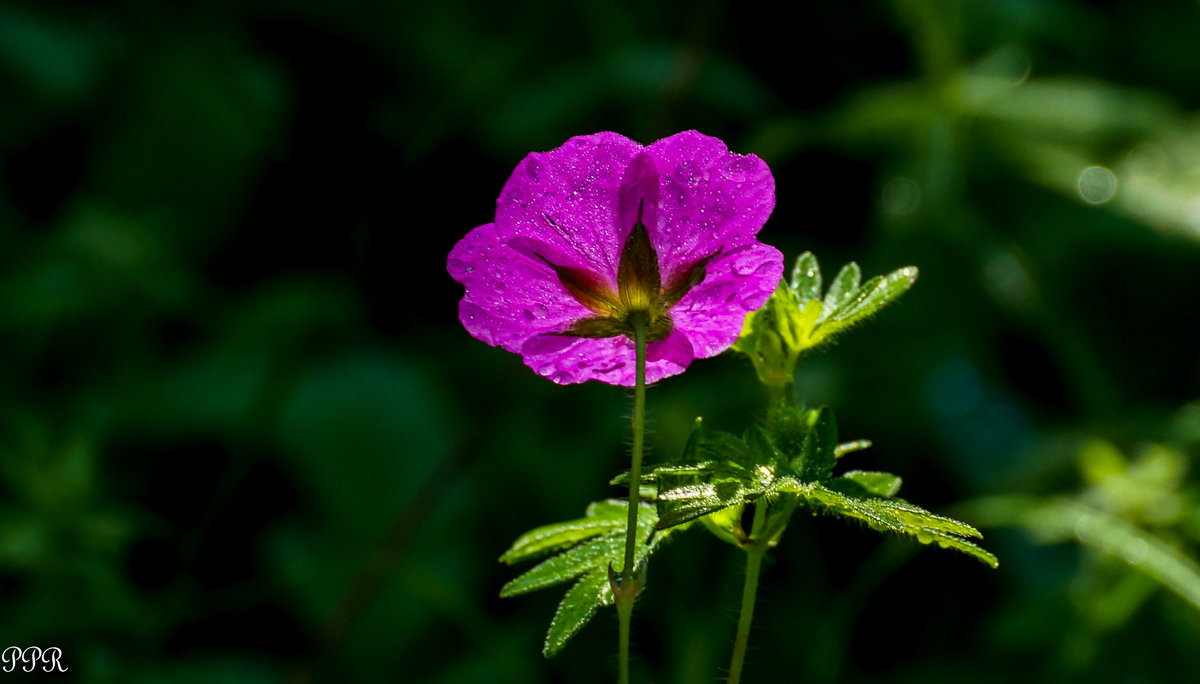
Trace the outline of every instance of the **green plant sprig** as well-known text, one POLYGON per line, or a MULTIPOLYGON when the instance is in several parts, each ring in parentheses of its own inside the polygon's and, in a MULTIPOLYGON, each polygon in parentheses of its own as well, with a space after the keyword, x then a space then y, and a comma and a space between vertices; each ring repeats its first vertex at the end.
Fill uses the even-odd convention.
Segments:
MULTIPOLYGON (((853 520, 875 529, 961 552, 995 568, 998 558, 974 542, 983 536, 970 524, 930 512, 897 496, 903 481, 893 473, 853 470, 834 475, 835 463, 846 454, 872 446, 866 439, 840 443, 832 409, 797 407, 793 394, 796 363, 804 353, 867 318, 906 292, 916 280, 917 269, 909 266, 861 283, 861 271, 854 262, 842 268, 822 298, 822 277, 815 257, 807 252, 797 260, 789 282, 782 282, 763 308, 749 315, 733 349, 749 357, 770 396, 765 419, 740 434, 705 430, 699 418, 679 460, 639 472, 626 472, 611 481, 638 494, 637 538, 633 540, 634 576, 642 576, 650 556, 671 536, 698 522, 720 539, 747 551, 747 575, 729 683, 737 684, 747 643, 760 564, 766 551, 777 544, 796 510, 853 520), (749 530, 742 527, 747 516, 754 520, 749 530)), ((502 588, 501 596, 513 596, 575 580, 559 606, 548 631, 543 651, 547 658, 556 654, 591 618, 599 607, 615 603, 613 586, 621 586, 613 568, 624 567, 629 501, 611 500, 591 504, 583 518, 541 527, 521 536, 500 559, 508 564, 550 556, 502 588)))
POLYGON ((910 266, 861 282, 861 269, 854 261, 842 267, 822 298, 822 278, 817 259, 806 251, 797 260, 792 270, 790 282, 782 281, 765 306, 747 317, 741 335, 732 348, 750 358, 760 379, 771 395, 790 398, 797 361, 804 353, 832 339, 837 335, 871 316, 903 294, 914 284, 918 275, 918 268, 910 266))
POLYGON ((983 538, 979 531, 968 524, 928 511, 897 497, 902 478, 889 473, 852 470, 835 477, 832 473, 838 454, 848 446, 837 443, 837 429, 833 412, 827 408, 805 409, 778 404, 765 424, 748 429, 741 437, 725 432, 706 432, 698 421, 686 451, 696 460, 656 468, 643 475, 642 484, 655 486, 659 532, 698 519, 720 539, 743 548, 752 542, 751 531, 742 529, 742 506, 754 503, 767 506, 766 526, 755 536, 776 542, 796 509, 859 521, 876 530, 914 537, 917 541, 963 552, 994 568, 999 564, 995 556, 968 540, 983 538))
MULTIPOLYGON (((524 534, 500 557, 500 561, 509 564, 551 556, 502 587, 500 597, 511 597, 577 580, 561 601, 548 630, 543 648, 544 657, 553 657, 593 616, 599 607, 612 605, 615 601, 609 569, 621 567, 625 555, 628 501, 614 499, 592 503, 582 518, 539 527, 524 534)), ((654 503, 640 503, 634 559, 637 574, 642 573, 650 556, 672 533, 656 533, 658 518, 654 503)))

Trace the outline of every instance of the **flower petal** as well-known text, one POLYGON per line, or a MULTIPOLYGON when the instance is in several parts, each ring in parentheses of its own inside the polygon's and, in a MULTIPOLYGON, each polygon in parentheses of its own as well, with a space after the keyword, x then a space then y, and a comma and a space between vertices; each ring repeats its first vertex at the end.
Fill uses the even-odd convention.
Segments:
POLYGON ((617 228, 624 241, 636 223, 640 221, 646 226, 656 225, 660 178, 653 155, 643 150, 637 154, 627 167, 623 175, 619 193, 619 202, 617 218, 617 228))
POLYGON ((723 251, 707 265, 707 274, 704 281, 689 291, 671 311, 675 329, 688 337, 697 358, 707 358, 720 353, 732 345, 740 334, 745 317, 750 313, 762 307, 778 285, 783 275, 783 258, 778 249, 755 241, 732 250, 723 251))
POLYGON ((496 219, 497 232, 504 241, 526 254, 537 253, 556 265, 588 270, 600 277, 611 287, 615 287, 617 266, 624 237, 617 225, 619 192, 626 168, 641 148, 639 144, 616 133, 606 132, 571 138, 563 146, 547 152, 529 154, 518 165, 505 185, 497 202, 496 219))
POLYGON ((722 250, 731 250, 754 241, 775 206, 774 180, 766 163, 756 156, 732 154, 721 140, 692 131, 686 131, 655 142, 646 149, 655 157, 660 177, 658 220, 654 226, 646 224, 658 255, 663 279, 668 281, 699 260, 722 250))
MULTIPOLYGON (((537 373, 559 384, 572 384, 594 379, 609 384, 631 387, 635 384, 635 352, 633 343, 628 337, 598 338, 580 338, 554 334, 545 334, 528 339, 521 350, 525 363, 537 373)), ((647 345, 646 382, 650 383, 680 373, 687 368, 694 356, 691 343, 686 335, 675 332, 663 340, 647 345)))
POLYGON ((510 248, 501 241, 494 224, 486 224, 473 230, 455 245, 448 258, 447 268, 451 276, 466 287, 466 293, 460 304, 460 320, 470 334, 486 343, 519 353, 523 343, 533 335, 564 330, 573 322, 591 314, 574 299, 550 268, 510 248))

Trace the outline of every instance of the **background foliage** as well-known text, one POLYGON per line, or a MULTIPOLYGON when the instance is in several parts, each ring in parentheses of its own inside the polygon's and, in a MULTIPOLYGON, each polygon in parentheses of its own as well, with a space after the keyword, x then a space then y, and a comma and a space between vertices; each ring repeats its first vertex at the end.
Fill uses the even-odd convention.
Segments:
MULTIPOLYGON (((1195 459, 1200 447, 1200 287, 1199 7, 1193 2, 926 1, 803 4, 803 22, 727 3, 541 2, 56 2, 12 0, 0 8, 0 646, 57 644, 78 681, 606 682, 614 668, 615 620, 604 612, 554 660, 541 659, 541 638, 558 596, 497 597, 512 571, 496 559, 523 530, 580 516, 587 502, 618 494, 604 484, 625 462, 627 396, 608 386, 556 387, 467 335, 455 320, 460 289, 443 271, 455 240, 492 217, 494 197, 520 157, 577 135, 611 128, 645 142, 694 127, 768 160, 778 180, 778 206, 761 237, 792 258, 809 249, 831 268, 855 259, 869 275, 915 263, 922 278, 896 306, 799 366, 799 396, 836 409, 842 436, 875 441, 852 465, 902 474, 907 498, 981 526, 1001 569, 827 519, 795 520, 763 576, 746 681, 916 680, 1162 682, 1200 667, 1200 602, 1195 571, 1200 525, 1195 459)), ((709 682, 727 661, 741 581, 741 553, 698 532, 680 535, 656 555, 635 623, 638 681, 709 682)), ((696 415, 716 429, 739 430, 763 405, 750 363, 730 355, 698 364, 649 393, 655 459, 679 454, 696 415)))

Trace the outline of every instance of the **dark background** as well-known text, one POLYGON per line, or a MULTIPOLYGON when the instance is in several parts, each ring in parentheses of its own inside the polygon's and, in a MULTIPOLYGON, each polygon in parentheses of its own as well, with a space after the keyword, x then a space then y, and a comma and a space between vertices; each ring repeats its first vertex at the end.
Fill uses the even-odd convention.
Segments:
MULTIPOLYGON (((895 540, 834 520, 797 517, 765 569, 745 681, 1170 681, 1200 668, 1200 575, 1185 561, 1180 595, 1161 587, 1168 572, 1137 553, 1158 542, 1195 558, 1200 530, 1194 459, 1200 446, 1200 358, 1197 354, 1200 262, 1200 7, 1188 2, 805 2, 785 16, 752 3, 376 1, 10 2, 0 5, 0 646, 60 646, 75 681, 612 682, 617 622, 606 609, 553 661, 541 659, 541 640, 562 591, 500 601, 498 588, 519 571, 495 560, 523 530, 580 515, 589 501, 620 494, 605 483, 626 465, 628 393, 600 384, 558 387, 534 375, 514 356, 472 340, 456 321, 461 288, 445 274, 448 249, 473 227, 491 220, 498 191, 524 153, 556 147, 571 136, 612 129, 644 142, 694 127, 772 165, 778 206, 760 237, 792 258, 812 249, 829 276, 855 259, 869 276, 913 264, 922 276, 896 306, 802 363, 796 387, 804 401, 836 408, 843 437, 875 440, 847 466, 900 473, 908 500, 980 524, 1002 564, 995 571, 951 552, 895 540), (1110 555, 1070 534, 1071 521, 1024 518, 1010 496, 1077 503, 1130 527, 1141 544, 1110 555)), ((728 662, 742 577, 739 552, 696 529, 657 554, 635 621, 635 680, 712 683, 728 662)), ((700 363, 649 391, 652 461, 678 454, 694 417, 735 432, 755 419, 763 398, 747 361, 730 355, 700 363)))

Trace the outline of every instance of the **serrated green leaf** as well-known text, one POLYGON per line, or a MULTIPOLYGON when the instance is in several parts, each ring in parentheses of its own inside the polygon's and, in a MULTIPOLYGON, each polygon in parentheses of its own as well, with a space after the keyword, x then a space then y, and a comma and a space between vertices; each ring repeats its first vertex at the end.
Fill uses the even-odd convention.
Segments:
POLYGON ((743 436, 744 443, 749 447, 750 461, 743 466, 753 467, 761 465, 772 466, 779 464, 786 464, 788 460, 777 446, 774 439, 766 433, 762 427, 752 426, 746 430, 743 436))
POLYGON ((820 337, 826 337, 855 324, 875 313, 907 291, 915 283, 918 273, 917 268, 909 266, 892 272, 884 276, 875 276, 869 280, 825 316, 815 334, 820 337))
POLYGON ((902 481, 900 477, 890 473, 869 471, 854 470, 842 474, 839 479, 851 482, 858 487, 866 494, 884 497, 893 497, 901 489, 902 481))
POLYGON ((836 420, 833 413, 830 409, 823 407, 809 412, 807 419, 809 428, 804 439, 800 458, 791 464, 801 481, 808 482, 812 481, 821 482, 830 479, 836 458, 835 452, 838 445, 836 420))
POLYGON ((802 305, 811 299, 819 299, 821 295, 822 279, 817 259, 812 253, 806 251, 797 258, 791 273, 791 280, 789 288, 799 299, 799 303, 802 305))
POLYGON ((509 564, 531 559, 614 529, 624 523, 627 509, 625 505, 607 501, 593 503, 588 507, 584 518, 543 526, 527 532, 517 539, 510 548, 500 557, 499 561, 509 564))
POLYGON ((571 523, 545 526, 526 533, 516 540, 513 545, 499 560, 504 563, 511 564, 545 554, 574 544, 578 542, 610 530, 612 526, 610 522, 605 520, 582 520, 571 523))
POLYGON ((998 564, 996 557, 968 541, 964 537, 983 538, 977 529, 965 523, 932 513, 901 499, 845 494, 815 483, 805 483, 795 489, 781 488, 785 491, 793 491, 806 501, 814 512, 822 512, 861 521, 877 530, 913 536, 923 543, 937 543, 944 548, 951 548, 968 554, 995 568, 998 564))
POLYGON ((808 411, 785 402, 778 402, 769 410, 765 424, 765 430, 778 451, 785 457, 785 462, 790 462, 798 457, 802 452, 804 440, 809 430, 808 411))
MULTIPOLYGON (((714 431, 707 434, 697 445, 696 452, 701 457, 701 463, 714 465, 710 467, 739 467, 743 469, 752 468, 756 463, 755 454, 742 438, 727 432, 714 431)), ((705 470, 711 466, 705 465, 705 470)))
POLYGON ((902 499, 892 498, 877 500, 879 504, 890 510, 902 523, 905 527, 905 533, 911 533, 917 530, 932 530, 969 538, 982 539, 983 535, 974 527, 966 523, 944 516, 933 513, 902 499))
POLYGON ((799 495, 814 512, 831 514, 859 520, 879 531, 889 531, 899 533, 903 532, 903 525, 885 510, 872 504, 878 499, 863 499, 838 492, 816 483, 799 483, 795 490, 787 489, 799 495))
MULTIPOLYGON (((608 500, 590 505, 584 518, 539 528, 521 537, 505 558, 524 559, 547 552, 550 547, 561 548, 562 540, 583 530, 594 533, 544 561, 502 587, 501 597, 510 597, 578 579, 560 603, 547 635, 543 652, 548 658, 556 654, 574 634, 582 628, 600 606, 612 604, 613 599, 608 577, 609 567, 619 567, 623 564, 628 507, 627 501, 608 500)), ((658 520, 654 504, 642 502, 639 510, 637 535, 641 543, 635 547, 635 565, 644 564, 655 549, 670 536, 671 532, 654 533, 658 520)))
POLYGON ((591 572, 586 575, 569 590, 560 603, 552 620, 545 639, 543 650, 544 657, 550 658, 557 654, 575 634, 587 624, 601 605, 611 605, 614 601, 606 572, 591 572))
POLYGON ((787 471, 780 469, 784 460, 771 440, 759 427, 749 429, 744 438, 722 432, 707 433, 696 445, 695 454, 707 459, 696 463, 667 466, 655 468, 650 476, 659 488, 656 497, 659 530, 669 528, 757 498, 771 491, 777 478, 787 471))
POLYGON ((596 537, 575 546, 540 563, 530 570, 505 584, 501 589, 500 596, 504 598, 515 596, 569 581, 601 565, 606 567, 615 550, 624 548, 624 532, 616 534, 610 532, 604 536, 596 537))
POLYGON ((773 484, 774 474, 769 468, 750 469, 731 463, 709 462, 687 473, 672 473, 660 474, 658 478, 659 490, 657 498, 658 529, 667 529, 726 508, 755 499, 770 490, 773 484))
POLYGON ((791 283, 781 282, 762 308, 746 316, 741 334, 731 349, 749 357, 760 380, 774 392, 788 390, 793 382, 797 360, 802 353, 825 342, 835 335, 874 313, 911 287, 917 276, 916 267, 903 268, 884 276, 876 276, 860 287, 861 269, 852 262, 843 267, 822 300, 821 296, 822 280, 816 257, 806 251, 797 260, 792 270, 791 283))
POLYGON ((820 321, 828 318, 835 310, 843 305, 859 291, 861 280, 861 268, 854 262, 850 262, 843 267, 831 285, 823 300, 820 321))
POLYGON ((979 560, 994 569, 998 567, 998 558, 993 554, 980 547, 976 544, 956 536, 937 531, 926 530, 915 535, 918 541, 925 544, 936 544, 942 548, 956 550, 971 556, 979 560))

